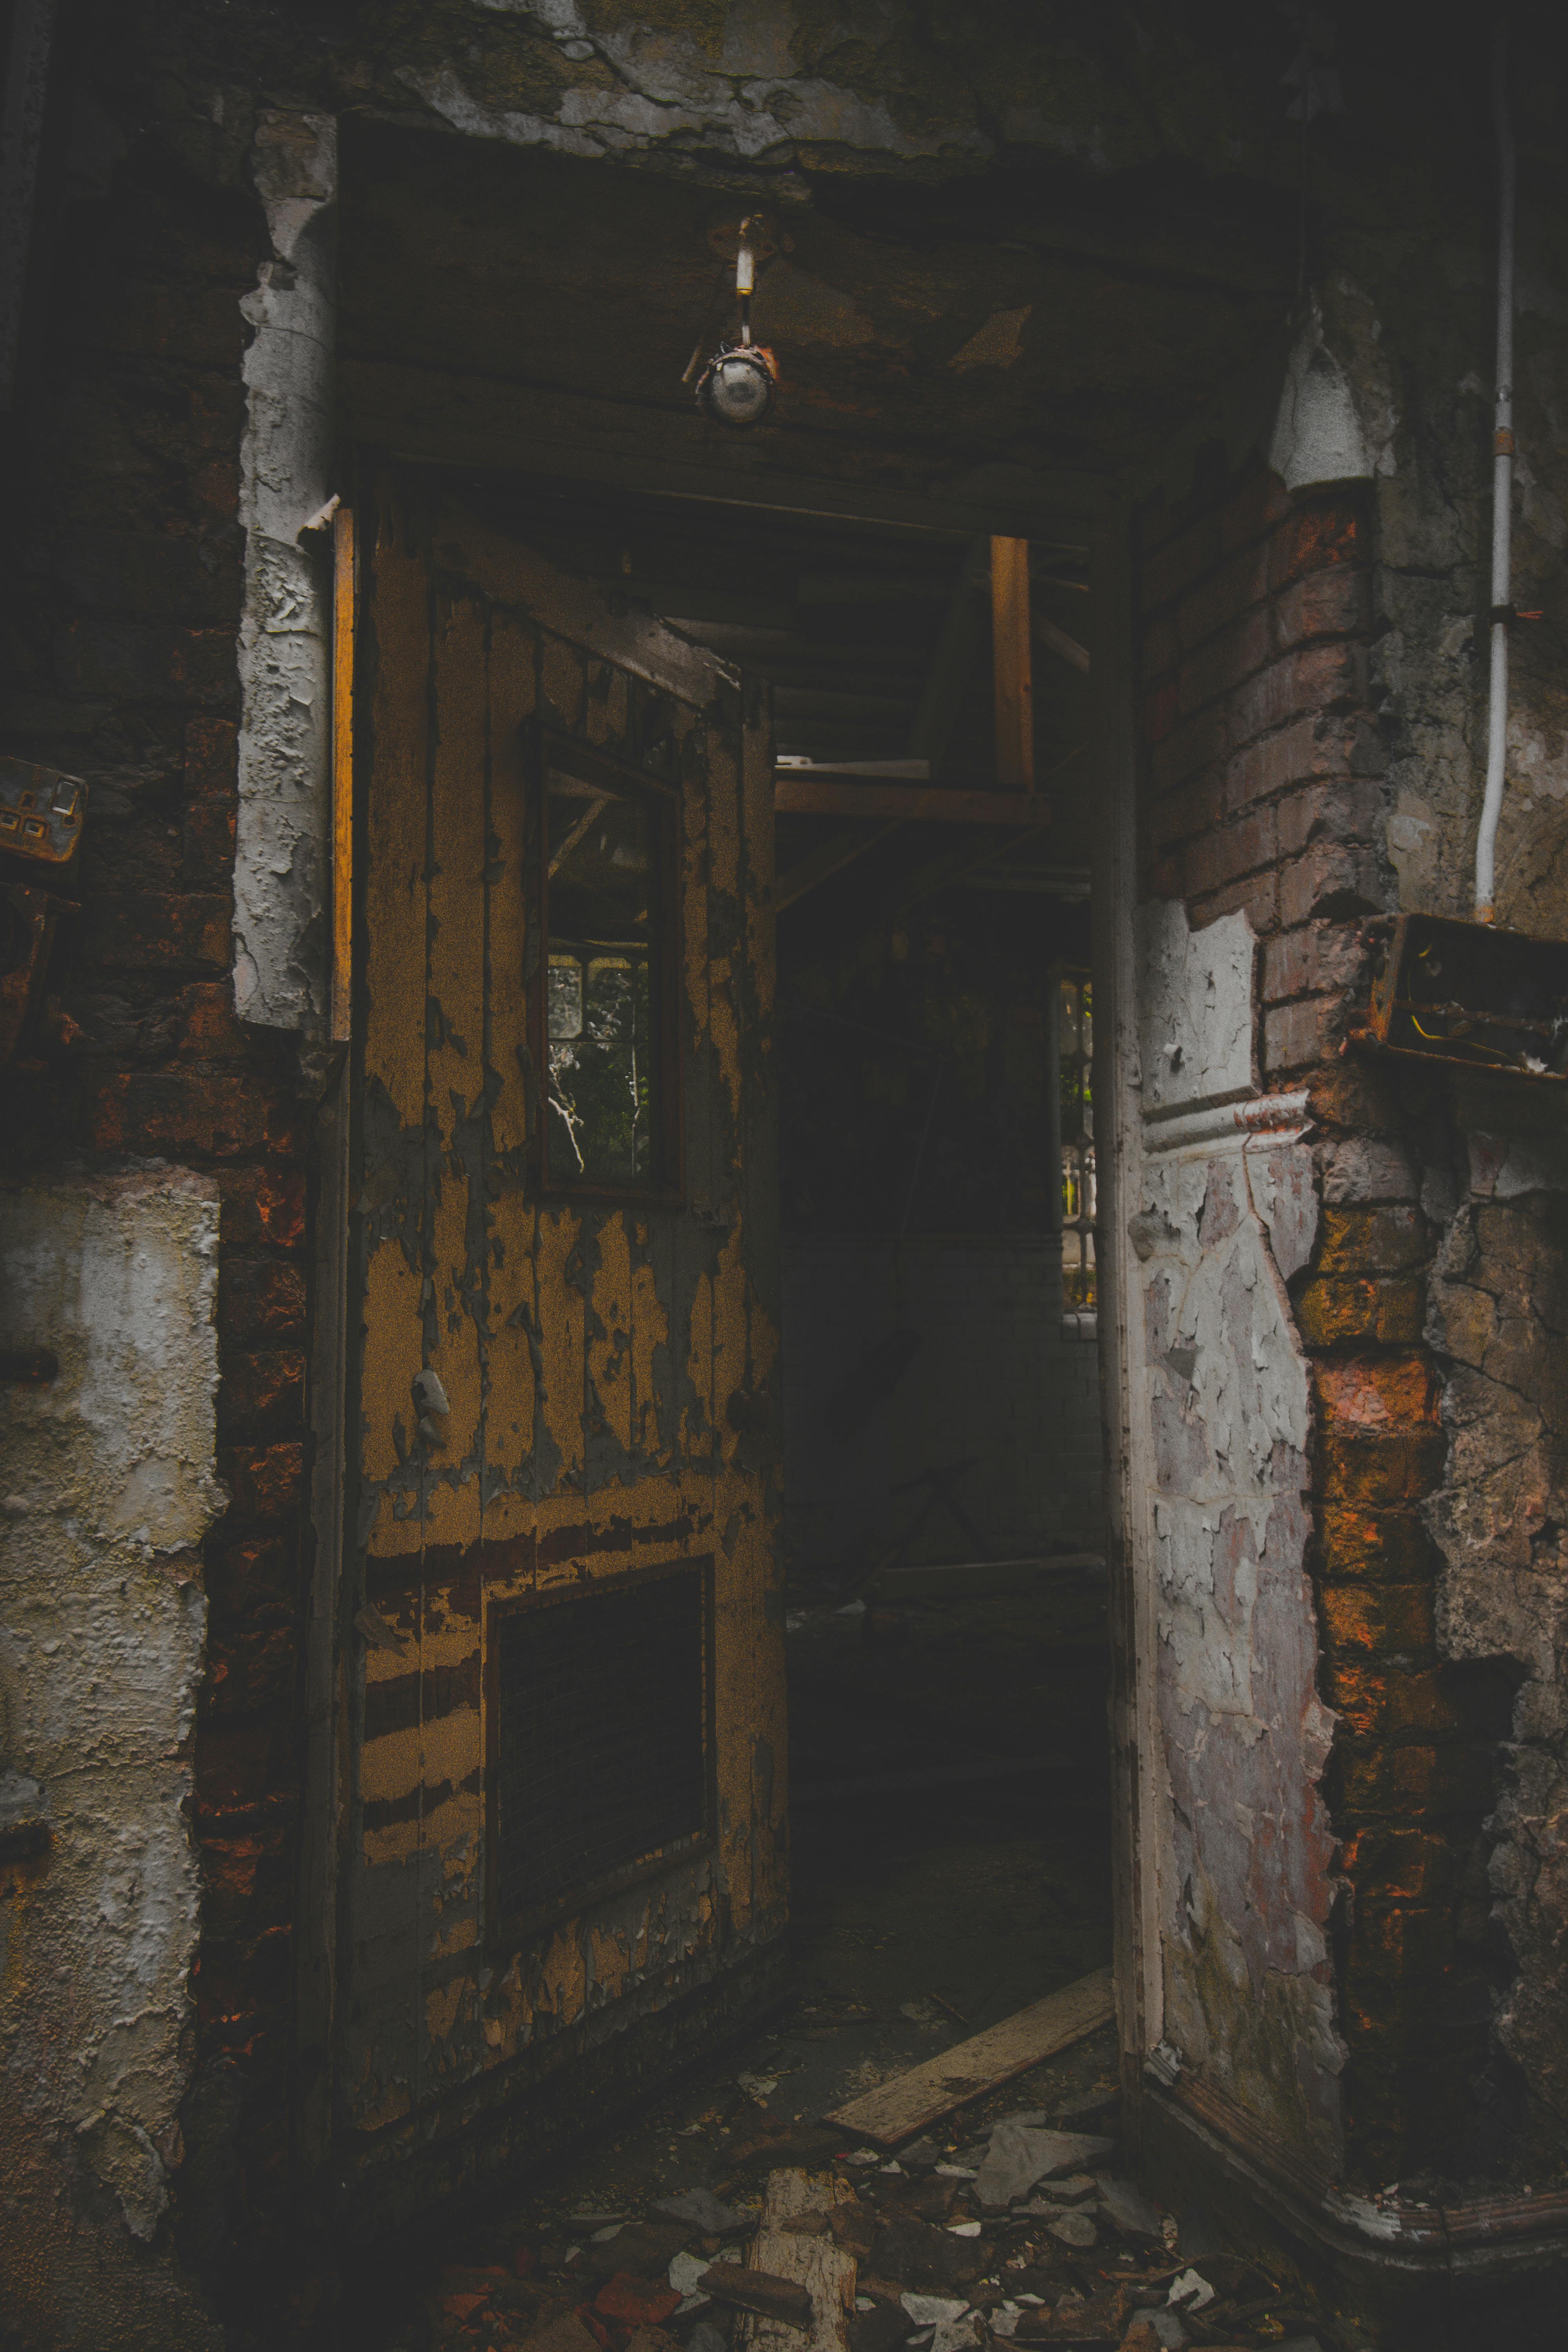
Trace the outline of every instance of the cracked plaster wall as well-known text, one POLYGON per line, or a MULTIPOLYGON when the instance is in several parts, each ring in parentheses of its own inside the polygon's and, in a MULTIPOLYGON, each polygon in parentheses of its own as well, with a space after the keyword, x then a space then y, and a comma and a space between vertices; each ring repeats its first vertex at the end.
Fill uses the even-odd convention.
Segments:
POLYGON ((1163 1928, 1164 2036, 1188 2062, 1327 2168, 1337 2169, 1342 2151, 1337 2035, 1327 1941, 1333 1837, 1319 1791, 1333 1723, 1316 1693, 1317 1626, 1308 1572, 1310 1381, 1284 1285, 1310 1258, 1319 1218, 1310 1153, 1295 1130, 1248 1139, 1224 1109, 1253 1094, 1253 934, 1245 915, 1229 916, 1190 936, 1182 907, 1156 901, 1139 916, 1144 1151, 1137 1208, 1131 1222, 1144 1328, 1143 1384, 1152 1438, 1152 1558, 1158 1588, 1157 1694, 1171 1807, 1160 1874, 1163 1928), (1186 1141, 1194 1116, 1217 1110, 1207 1139, 1186 1141))
POLYGON ((240 454, 240 519, 246 536, 244 602, 238 644, 241 712, 235 879, 234 980, 237 1008, 243 1018, 269 1027, 310 1031, 319 1025, 325 1005, 331 618, 326 551, 300 533, 329 498, 335 283, 336 122, 329 116, 268 111, 258 119, 251 163, 273 249, 240 309, 255 331, 245 356, 246 422, 240 454))
POLYGON ((197 1945, 198 1879, 190 1831, 190 1746, 206 1612, 195 1549, 225 1500, 215 1475, 217 1199, 200 1179, 170 1171, 7 1188, 1 1204, 0 1339, 6 1348, 47 1346, 59 1358, 59 1377, 38 1389, 9 1391, 0 1507, 0 1823, 44 1822, 45 1849, 0 1868, 0 2306, 37 2342, 100 2343, 160 2352, 214 2341, 209 2323, 173 2262, 149 2263, 144 2251, 163 2240, 193 2049, 189 1974, 197 1945))

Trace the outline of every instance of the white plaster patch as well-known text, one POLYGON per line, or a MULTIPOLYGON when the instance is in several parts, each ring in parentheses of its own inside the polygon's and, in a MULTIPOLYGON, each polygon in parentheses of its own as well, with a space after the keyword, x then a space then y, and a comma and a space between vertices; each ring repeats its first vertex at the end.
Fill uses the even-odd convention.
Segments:
POLYGON ((1290 491, 1321 483, 1372 477, 1373 467, 1351 386, 1343 368, 1324 342, 1321 314, 1315 301, 1288 361, 1268 461, 1290 491))
POLYGON ((1238 911, 1193 933, 1182 902, 1160 900, 1141 908, 1136 918, 1140 971, 1140 1036, 1143 1115, 1152 1118, 1241 1099, 1255 1090, 1253 1039, 1253 981, 1256 939, 1246 915, 1238 911))
MULTIPOLYGON (((58 2170, 71 2142, 115 2198, 128 2231, 151 2240, 165 2206, 189 2059, 182 2053, 197 1930, 198 1880, 189 1826, 191 1734, 205 1624, 194 1551, 226 1499, 216 1476, 217 1197, 205 1180, 170 1171, 133 1177, 9 1187, 0 1196, 0 1340, 7 1347, 49 1346, 60 1361, 55 1381, 7 1394, 5 1486, 27 1506, 0 1518, 0 1804, 47 1821, 50 1846, 0 1915, 0 2137, 38 2166, 58 2170)), ((116 2334, 114 2296, 163 2298, 170 2344, 205 2341, 205 2322, 175 2326, 169 2275, 131 2264, 119 2286, 101 2267, 97 2341, 144 2341, 142 2332, 116 2334)))
POLYGON ((336 123, 327 116, 264 112, 258 121, 252 162, 273 252, 239 307, 255 331, 243 362, 247 410, 241 446, 240 520, 246 533, 245 585, 238 654, 241 697, 235 887, 235 995, 239 1015, 262 1025, 310 1032, 324 1013, 326 983, 319 920, 326 894, 330 619, 326 567, 318 552, 300 544, 300 529, 322 509, 329 493, 335 291, 336 123))

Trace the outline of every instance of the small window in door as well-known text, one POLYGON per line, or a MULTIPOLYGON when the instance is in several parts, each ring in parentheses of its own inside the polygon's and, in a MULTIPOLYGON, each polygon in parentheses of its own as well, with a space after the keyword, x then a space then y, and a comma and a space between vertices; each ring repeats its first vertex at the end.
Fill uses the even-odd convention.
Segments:
POLYGON ((679 1192, 679 1033, 674 995, 679 968, 675 948, 679 798, 660 782, 558 737, 542 734, 538 766, 531 975, 537 975, 530 992, 542 1100, 538 1149, 540 1180, 547 1188, 672 1197, 679 1192))

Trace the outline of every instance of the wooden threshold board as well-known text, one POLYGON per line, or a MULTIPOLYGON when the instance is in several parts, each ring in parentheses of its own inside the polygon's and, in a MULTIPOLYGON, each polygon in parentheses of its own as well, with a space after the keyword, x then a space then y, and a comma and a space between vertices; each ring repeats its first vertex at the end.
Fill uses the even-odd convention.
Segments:
POLYGON ((998 2024, 832 2112, 823 2119, 864 2140, 890 2147, 923 2130, 934 2121, 1100 2029, 1114 2016, 1114 1989, 1110 1968, 1094 1972, 1029 2006, 998 2024))

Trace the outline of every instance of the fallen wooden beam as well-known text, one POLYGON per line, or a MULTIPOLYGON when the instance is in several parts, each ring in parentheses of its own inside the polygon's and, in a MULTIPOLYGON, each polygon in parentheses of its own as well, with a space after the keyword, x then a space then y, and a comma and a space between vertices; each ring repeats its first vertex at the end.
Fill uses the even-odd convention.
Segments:
POLYGON ((809 2289, 796 2281, 733 2263, 721 2263, 710 2265, 696 2282, 697 2292, 706 2294, 714 2299, 795 2330, 806 2330, 812 2326, 813 2305, 809 2289))
MULTIPOLYGON (((854 2253, 839 2244, 825 2226, 837 2204, 853 2204, 853 2191, 843 2180, 797 2168, 775 2168, 768 2177, 763 2212, 743 2277, 753 2282, 769 2273, 773 2303, 741 2304, 752 2316, 742 2320, 737 2333, 737 2352, 848 2352, 848 2327, 855 2309, 858 2267, 854 2253), (793 2317, 783 2298, 785 2287, 792 2290, 805 2315, 793 2317), (814 2218, 824 2234, 805 2234, 797 2225, 814 2218), (808 2335, 809 2344, 802 2346, 797 2329, 808 2335)), ((717 2265, 705 2275, 711 2281, 717 2265)))
POLYGON ((1115 2015, 1111 1971, 1106 1968, 1083 1978, 959 2045, 832 2112, 824 2120, 863 2140, 891 2147, 925 2129, 934 2121, 1101 2028, 1115 2015))
POLYGON ((910 821, 939 821, 1038 829, 1048 822, 1048 804, 1041 793, 1020 790, 969 791, 891 782, 850 781, 786 770, 775 775, 774 807, 781 814, 844 816, 910 821))

